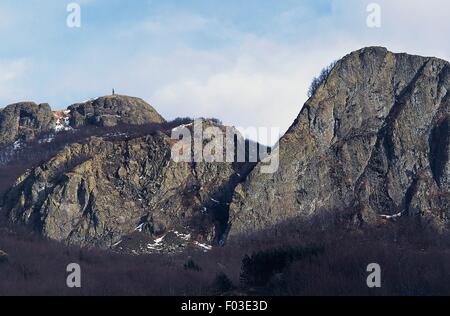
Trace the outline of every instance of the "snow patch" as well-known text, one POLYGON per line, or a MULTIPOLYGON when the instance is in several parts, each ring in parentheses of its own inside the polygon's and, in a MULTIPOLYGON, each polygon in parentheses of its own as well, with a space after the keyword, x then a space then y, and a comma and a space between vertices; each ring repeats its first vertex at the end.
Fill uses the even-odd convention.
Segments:
POLYGON ((46 137, 39 140, 38 143, 40 144, 47 143, 51 143, 54 139, 55 135, 52 134, 47 136, 46 137))
POLYGON ((189 241, 191 238, 191 234, 186 234, 180 233, 176 231, 172 232, 178 237, 186 241, 189 241))
POLYGON ((141 223, 140 225, 136 227, 134 231, 137 231, 142 232, 143 231, 144 223, 141 223))
POLYGON ((399 218, 403 216, 403 212, 400 212, 400 213, 393 215, 380 215, 381 218, 389 220, 391 219, 395 219, 399 218))
POLYGON ((23 145, 21 140, 16 140, 18 141, 14 142, 13 147, 14 150, 18 150, 22 148, 22 144, 23 145))
POLYGON ((115 247, 121 244, 122 242, 122 240, 118 241, 117 243, 113 244, 113 246, 111 247, 115 247))
POLYGON ((63 111, 63 116, 57 118, 55 129, 55 132, 68 131, 72 130, 72 128, 70 125, 70 110, 65 110, 67 111, 63 111))
POLYGON ((195 245, 205 250, 205 251, 209 251, 212 250, 212 246, 201 243, 197 241, 195 241, 194 244, 195 245))
POLYGON ((147 245, 147 249, 152 250, 160 250, 163 241, 165 237, 165 235, 157 239, 155 239, 153 244, 149 244, 147 245))
POLYGON ((97 98, 90 98, 90 99, 82 101, 83 102, 77 103, 80 104, 85 104, 91 102, 92 102, 98 99, 99 98, 95 99, 97 98))
POLYGON ((104 136, 109 137, 128 137, 129 135, 128 133, 124 132, 118 132, 114 133, 108 133, 104 136))

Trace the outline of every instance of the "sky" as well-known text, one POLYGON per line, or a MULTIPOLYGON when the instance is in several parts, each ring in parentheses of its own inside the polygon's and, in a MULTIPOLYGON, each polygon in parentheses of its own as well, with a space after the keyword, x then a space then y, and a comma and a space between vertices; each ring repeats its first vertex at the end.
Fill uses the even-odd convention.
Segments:
POLYGON ((319 74, 323 67, 353 51, 368 46, 383 46, 392 51, 439 57, 450 61, 450 20, 447 15, 450 10, 450 0, 371 0, 85 0, 72 1, 58 0, 0 0, 0 107, 20 101, 31 101, 50 104, 54 109, 61 109, 78 102, 111 93, 112 87, 119 94, 141 97, 152 105, 167 119, 178 117, 217 117, 227 124, 239 127, 279 127, 282 133, 291 125, 307 99, 307 91, 313 77, 319 74), (67 6, 71 3, 79 3, 81 27, 70 28, 67 24, 67 6), (368 6, 373 2, 380 8, 380 27, 368 27, 368 6))

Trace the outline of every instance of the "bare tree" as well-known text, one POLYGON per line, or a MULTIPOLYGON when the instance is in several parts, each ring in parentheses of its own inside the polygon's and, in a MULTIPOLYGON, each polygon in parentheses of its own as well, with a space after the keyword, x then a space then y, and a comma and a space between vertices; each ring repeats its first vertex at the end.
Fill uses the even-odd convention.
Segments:
POLYGON ((308 97, 312 97, 318 88, 328 77, 335 66, 337 62, 338 61, 334 61, 328 66, 323 69, 322 70, 319 76, 314 78, 308 91, 308 97))

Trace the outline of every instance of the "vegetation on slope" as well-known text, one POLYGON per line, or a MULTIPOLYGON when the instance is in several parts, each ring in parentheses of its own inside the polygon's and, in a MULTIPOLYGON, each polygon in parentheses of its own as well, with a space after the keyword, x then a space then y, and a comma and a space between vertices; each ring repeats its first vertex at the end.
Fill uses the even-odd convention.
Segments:
POLYGON ((0 295, 232 295, 450 295, 450 245, 448 237, 426 229, 413 219, 408 219, 377 228, 349 230, 338 220, 332 225, 326 225, 320 218, 309 223, 301 222, 291 222, 266 231, 232 240, 224 247, 214 249, 209 252, 192 251, 174 255, 152 255, 132 256, 93 249, 82 249, 53 242, 17 228, 0 230, 0 250, 7 254, 7 259, 0 261, 0 295), (82 270, 82 289, 69 289, 66 285, 66 268, 69 263, 79 263, 82 270), (379 263, 382 270, 382 287, 378 289, 369 289, 366 284, 368 274, 366 270, 369 263, 379 263))

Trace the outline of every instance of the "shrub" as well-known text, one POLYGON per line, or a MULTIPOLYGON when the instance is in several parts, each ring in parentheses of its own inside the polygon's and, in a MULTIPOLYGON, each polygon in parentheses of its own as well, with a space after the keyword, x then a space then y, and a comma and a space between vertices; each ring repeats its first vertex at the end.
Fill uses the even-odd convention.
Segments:
POLYGON ((176 118, 169 123, 180 126, 181 125, 186 125, 191 123, 195 120, 189 117, 178 117, 176 118))
POLYGON ((242 262, 241 281, 244 285, 261 287, 266 285, 275 274, 283 272, 292 263, 296 261, 320 255, 325 250, 320 247, 309 247, 305 248, 301 247, 297 248, 287 247, 289 248, 284 248, 262 251, 255 253, 251 256, 246 255, 242 262))
POLYGON ((328 66, 323 69, 322 70, 319 76, 314 78, 312 82, 308 91, 308 97, 312 97, 318 88, 328 77, 332 70, 335 66, 337 62, 335 61, 328 66))
POLYGON ((0 295, 78 295, 87 296, 91 295, 184 296, 226 295, 235 290, 240 294, 265 296, 278 295, 313 296, 320 295, 397 295, 409 296, 450 295, 450 276, 448 269, 450 262, 450 235, 432 230, 427 231, 412 218, 410 223, 406 217, 397 222, 374 228, 367 227, 363 230, 351 230, 338 223, 318 229, 316 224, 307 225, 301 221, 290 221, 276 229, 277 233, 272 229, 229 241, 225 247, 217 247, 209 252, 195 251, 172 255, 154 254, 138 256, 95 249, 83 249, 48 240, 24 227, 4 224, 0 225, 0 249, 8 254, 9 262, 0 265, 0 295), (247 260, 264 257, 261 253, 281 254, 287 264, 285 268, 272 269, 267 271, 283 270, 270 275, 265 287, 243 284, 236 289, 226 290, 233 284, 237 286, 242 269, 242 258, 252 252, 260 256, 246 256, 247 260), (82 288, 78 290, 66 288, 66 265, 73 262, 81 264, 83 270, 82 288), (367 265, 373 262, 380 264, 383 270, 383 288, 374 290, 367 287, 367 265), (184 262, 188 266, 201 266, 202 273, 183 269, 184 262), (294 253, 300 253, 303 260, 293 260, 299 256, 294 253), (316 247, 318 241, 327 249, 316 247))
POLYGON ((198 272, 202 271, 201 267, 195 263, 192 259, 189 259, 184 265, 184 269, 186 270, 190 270, 198 272))
POLYGON ((222 294, 231 291, 235 288, 232 282, 228 276, 224 273, 221 273, 217 274, 214 280, 212 287, 214 292, 218 294, 222 294))
POLYGON ((209 121, 215 124, 219 125, 223 125, 223 123, 220 119, 211 117, 211 118, 200 117, 197 119, 204 121, 209 121))

